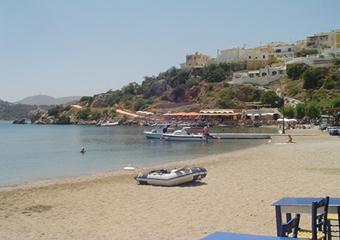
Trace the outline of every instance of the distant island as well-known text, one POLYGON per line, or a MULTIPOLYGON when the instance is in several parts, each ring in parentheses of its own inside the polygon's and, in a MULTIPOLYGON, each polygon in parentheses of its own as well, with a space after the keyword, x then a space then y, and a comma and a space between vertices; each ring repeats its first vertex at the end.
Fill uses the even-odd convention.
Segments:
POLYGON ((51 96, 45 95, 37 95, 33 96, 27 97, 17 102, 14 102, 14 104, 18 104, 35 105, 39 106, 42 105, 49 105, 47 106, 54 105, 59 105, 69 103, 74 101, 78 101, 80 100, 82 96, 72 96, 59 98, 55 98, 51 96))
POLYGON ((0 120, 16 120, 29 119, 32 112, 42 112, 46 111, 55 106, 64 104, 68 104, 79 101, 82 98, 78 96, 74 96, 59 98, 55 98, 51 96, 45 95, 36 95, 34 96, 27 97, 17 102, 11 103, 6 101, 0 100, 0 120))

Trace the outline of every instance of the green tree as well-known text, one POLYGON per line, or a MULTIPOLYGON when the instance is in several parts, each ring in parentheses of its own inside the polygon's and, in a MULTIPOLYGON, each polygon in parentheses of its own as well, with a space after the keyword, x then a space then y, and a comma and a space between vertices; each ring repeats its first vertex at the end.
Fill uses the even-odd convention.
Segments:
POLYGON ((234 103, 232 99, 234 98, 235 94, 235 92, 231 91, 228 92, 224 91, 218 96, 221 98, 217 100, 216 105, 221 108, 228 108, 235 104, 234 103))
POLYGON ((78 111, 76 114, 77 119, 83 119, 83 120, 87 119, 87 118, 91 112, 90 108, 85 108, 85 109, 78 111))
POLYGON ((308 89, 315 88, 318 86, 318 82, 322 77, 321 70, 320 68, 316 68, 314 69, 307 69, 302 75, 302 76, 304 80, 303 88, 308 89))
POLYGON ((314 101, 310 101, 312 102, 308 102, 305 107, 305 115, 310 117, 312 118, 319 117, 320 113, 319 109, 318 108, 318 102, 314 101))
POLYGON ((296 114, 295 108, 291 107, 285 107, 284 110, 284 116, 288 118, 293 118, 297 115, 296 114))
POLYGON ((303 119, 305 116, 305 108, 303 103, 300 103, 296 105, 296 118, 301 119, 303 119))
POLYGON ((307 68, 301 65, 297 64, 288 64, 286 68, 286 72, 288 77, 293 80, 297 80, 301 78, 302 75, 307 68))
POLYGON ((220 67, 219 67, 214 70, 209 72, 208 73, 206 77, 206 82, 221 82, 225 80, 226 76, 225 71, 220 67))
POLYGON ((284 103, 282 98, 281 98, 273 91, 268 91, 264 93, 263 93, 260 98, 260 101, 265 104, 270 104, 272 108, 273 107, 281 107, 283 104, 284 103))

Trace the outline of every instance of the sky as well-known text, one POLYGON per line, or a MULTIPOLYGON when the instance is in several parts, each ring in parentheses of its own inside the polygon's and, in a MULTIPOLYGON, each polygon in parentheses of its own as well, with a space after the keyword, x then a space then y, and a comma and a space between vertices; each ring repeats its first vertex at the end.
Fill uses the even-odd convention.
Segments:
POLYGON ((185 62, 186 54, 200 53, 217 58, 217 51, 238 47, 252 48, 278 41, 293 43, 318 33, 340 29, 340 0, 287 0, 283 1, 271 0, 53 0, 0 0, 0 99, 9 102, 19 101, 26 97, 42 94, 57 98, 69 96, 89 96, 119 89, 132 82, 142 84, 145 76, 156 76, 174 66, 180 68, 180 64, 185 62))

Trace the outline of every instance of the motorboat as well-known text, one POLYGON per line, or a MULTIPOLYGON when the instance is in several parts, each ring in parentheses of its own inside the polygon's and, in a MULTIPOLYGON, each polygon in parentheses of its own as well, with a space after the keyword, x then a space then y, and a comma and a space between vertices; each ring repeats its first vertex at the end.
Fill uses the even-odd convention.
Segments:
POLYGON ((187 130, 191 129, 191 127, 185 127, 180 130, 177 130, 172 133, 167 133, 163 134, 163 138, 168 141, 206 141, 208 140, 208 136, 206 136, 200 133, 197 134, 191 133, 187 130))
POLYGON ((272 134, 258 133, 211 133, 210 136, 215 139, 268 139, 272 137, 272 134))
POLYGON ((112 123, 108 121, 105 123, 98 123, 97 126, 115 126, 119 124, 119 122, 114 122, 112 123))
POLYGON ((162 138, 163 134, 167 132, 170 126, 170 124, 157 124, 154 129, 153 129, 150 131, 145 131, 143 132, 146 137, 149 138, 154 139, 158 139, 162 138))
POLYGON ((151 171, 147 173, 140 173, 134 177, 137 182, 142 185, 149 185, 170 186, 174 186, 189 182, 193 182, 198 181, 206 177, 207 173, 206 169, 202 167, 194 167, 188 168, 187 166, 177 169, 164 169, 151 171))
POLYGON ((124 167, 125 172, 126 171, 135 171, 135 168, 131 166, 131 164, 128 165, 130 166, 124 167))

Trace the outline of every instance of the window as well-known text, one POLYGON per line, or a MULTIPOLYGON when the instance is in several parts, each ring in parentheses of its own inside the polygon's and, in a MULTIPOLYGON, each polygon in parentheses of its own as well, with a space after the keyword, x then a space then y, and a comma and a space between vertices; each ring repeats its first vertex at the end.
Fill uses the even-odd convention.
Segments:
POLYGON ((293 50, 290 48, 288 48, 288 52, 291 52, 293 50))
POLYGON ((250 63, 249 61, 248 65, 252 65, 251 61, 250 63))
POLYGON ((251 56, 249 56, 249 59, 251 59, 251 56))
POLYGON ((266 76, 267 74, 268 73, 264 72, 263 71, 262 76, 266 76))
POLYGON ((273 71, 272 74, 274 76, 278 73, 275 71, 273 71))
POLYGON ((263 59, 267 58, 265 57, 267 56, 263 55, 263 59))
POLYGON ((263 63, 262 61, 262 65, 266 65, 266 64, 265 60, 263 63))

